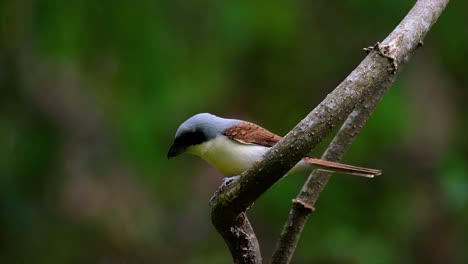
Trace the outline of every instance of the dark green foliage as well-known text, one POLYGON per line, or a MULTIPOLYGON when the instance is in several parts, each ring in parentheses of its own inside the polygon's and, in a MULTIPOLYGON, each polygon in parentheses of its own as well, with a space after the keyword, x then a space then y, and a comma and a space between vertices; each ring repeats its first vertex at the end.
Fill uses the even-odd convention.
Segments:
MULTIPOLYGON (((269 1, 163 1, 45 1, 2 1, 0 8, 0 263, 229 263, 231 256, 210 222, 208 200, 220 182, 220 176, 199 159, 188 156, 167 160, 166 155, 178 125, 188 117, 201 111, 253 121, 283 136, 341 81, 365 57, 361 49, 383 39, 410 9, 412 1, 269 1)), ((374 180, 337 175, 333 177, 321 197, 299 244, 293 263, 468 263, 468 187, 466 102, 468 78, 465 58, 468 53, 467 15, 468 5, 465 1, 452 1, 398 81, 390 90, 344 160, 355 165, 382 169, 385 174, 374 180)), ((280 181, 260 199, 249 212, 266 260, 274 247, 291 203, 305 180, 303 175, 295 175, 280 181)), ((319 157, 323 145, 313 152, 319 157)))

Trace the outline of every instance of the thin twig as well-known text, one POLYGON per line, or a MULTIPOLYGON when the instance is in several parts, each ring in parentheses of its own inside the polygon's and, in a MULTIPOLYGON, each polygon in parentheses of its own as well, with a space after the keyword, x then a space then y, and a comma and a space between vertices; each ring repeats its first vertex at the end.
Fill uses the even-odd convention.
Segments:
POLYGON ((364 98, 376 93, 378 88, 392 83, 400 64, 407 61, 411 54, 417 47, 447 4, 449 0, 419 0, 400 25, 381 43, 376 44, 366 57, 351 74, 308 115, 279 142, 266 153, 264 158, 247 171, 242 174, 239 180, 219 191, 218 197, 213 200, 211 216, 213 223, 226 242, 236 263, 261 263, 261 256, 256 237, 250 225, 244 226, 245 221, 238 221, 239 217, 252 205, 254 201, 280 179, 293 166, 322 140, 340 121, 345 119, 364 98), (250 245, 251 248, 239 251, 237 245, 250 245), (235 236, 239 233, 229 230, 241 230, 242 236, 235 236))

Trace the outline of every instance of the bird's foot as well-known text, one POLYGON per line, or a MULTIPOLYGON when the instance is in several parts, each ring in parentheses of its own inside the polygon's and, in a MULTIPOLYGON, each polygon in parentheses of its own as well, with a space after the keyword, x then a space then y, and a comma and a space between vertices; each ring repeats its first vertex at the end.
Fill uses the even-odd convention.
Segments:
POLYGON ((238 180, 240 177, 240 175, 236 176, 230 177, 227 177, 223 178, 220 188, 222 190, 227 187, 227 186, 231 184, 231 182, 238 180))
POLYGON ((223 178, 222 182, 220 186, 213 195, 210 199, 209 203, 210 207, 213 203, 218 197, 221 192, 229 185, 234 181, 238 180, 240 178, 240 174, 239 176, 229 177, 223 178))

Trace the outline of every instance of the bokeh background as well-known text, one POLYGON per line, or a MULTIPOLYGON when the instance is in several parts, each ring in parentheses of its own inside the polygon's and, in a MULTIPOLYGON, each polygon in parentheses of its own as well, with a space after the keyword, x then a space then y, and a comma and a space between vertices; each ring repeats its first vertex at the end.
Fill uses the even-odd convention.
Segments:
MULTIPOLYGON (((231 263, 230 253, 210 223, 208 200, 221 181, 220 175, 201 160, 187 155, 173 160, 165 158, 178 124, 195 113, 206 112, 253 121, 281 135, 285 134, 331 91, 365 56, 361 49, 382 40, 402 19, 415 1, 243 1, 116 1, 2 0, 0 8, 0 263, 231 263)), ((452 1, 361 133, 344 160, 348 163, 382 169, 385 174, 374 180, 334 175, 319 200, 300 241, 292 263, 468 263, 468 222, 467 105, 468 1, 452 1)), ((294 197, 306 179, 306 175, 294 175, 281 181, 259 199, 249 213, 266 260, 271 254, 294 197)), ((314 151, 320 156, 331 136, 314 151)))

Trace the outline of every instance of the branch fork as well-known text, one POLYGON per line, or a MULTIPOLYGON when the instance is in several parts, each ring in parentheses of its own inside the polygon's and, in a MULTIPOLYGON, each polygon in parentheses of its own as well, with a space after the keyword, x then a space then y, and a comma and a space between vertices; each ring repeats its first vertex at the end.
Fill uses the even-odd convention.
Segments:
MULTIPOLYGON (((322 159, 338 162, 341 159, 388 89, 395 80, 401 65, 407 62, 415 50, 422 45, 425 36, 447 5, 449 0, 418 0, 414 6, 403 20, 385 40, 365 49, 368 54, 365 58, 334 91, 329 94, 324 100, 279 142, 268 151, 263 158, 247 171, 241 174, 239 179, 218 190, 218 194, 211 202, 211 221, 226 242, 235 263, 263 263, 257 238, 245 212, 255 201, 260 196, 279 180, 303 157, 312 149, 338 124, 348 117, 323 155, 322 159)), ((289 263, 296 247, 301 233, 310 213, 314 211, 315 202, 328 181, 330 174, 316 169, 309 177, 299 194, 292 202, 292 207, 271 260, 275 263, 289 263)))

